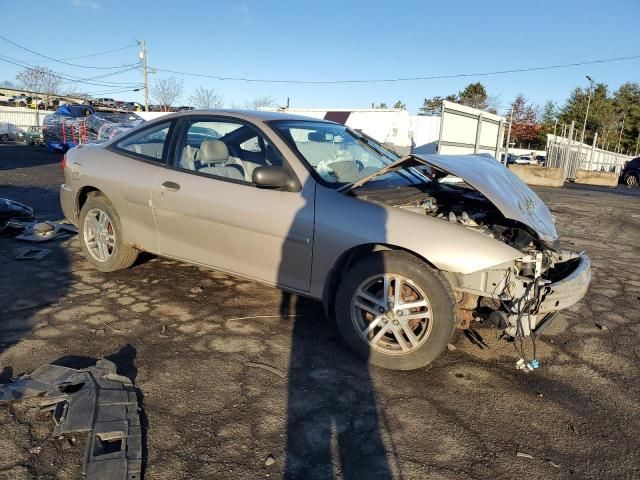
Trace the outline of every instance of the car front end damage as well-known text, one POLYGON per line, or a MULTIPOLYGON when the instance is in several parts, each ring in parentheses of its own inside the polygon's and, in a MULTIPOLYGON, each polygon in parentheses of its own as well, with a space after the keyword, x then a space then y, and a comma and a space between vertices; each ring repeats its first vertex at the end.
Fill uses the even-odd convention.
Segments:
MULTIPOLYGON (((586 254, 563 249, 556 233, 555 220, 542 200, 519 178, 491 157, 469 155, 463 156, 430 155, 405 157, 389 167, 386 171, 413 169, 415 175, 423 175, 431 180, 408 187, 377 189, 373 186, 354 190, 351 194, 366 200, 405 210, 453 224, 507 245, 520 254, 512 260, 473 272, 441 270, 456 294, 458 327, 469 329, 472 321, 478 320, 492 324, 504 331, 505 335, 521 343, 525 337, 531 337, 533 341, 560 311, 574 305, 586 294, 591 277, 590 260, 586 254), (441 181, 448 175, 458 176, 463 182, 453 184, 441 181)), ((537 362, 520 363, 522 369, 535 368, 537 362)), ((473 252, 477 242, 469 241, 468 250, 473 252)), ((525 358, 524 346, 518 352, 525 358)))
POLYGON ((514 261, 470 274, 443 272, 453 287, 458 303, 457 314, 460 328, 469 328, 472 321, 476 319, 486 321, 503 330, 510 337, 518 337, 537 336, 555 317, 558 312, 575 304, 583 298, 588 288, 591 276, 590 261, 587 255, 566 250, 545 250, 528 254, 514 261))

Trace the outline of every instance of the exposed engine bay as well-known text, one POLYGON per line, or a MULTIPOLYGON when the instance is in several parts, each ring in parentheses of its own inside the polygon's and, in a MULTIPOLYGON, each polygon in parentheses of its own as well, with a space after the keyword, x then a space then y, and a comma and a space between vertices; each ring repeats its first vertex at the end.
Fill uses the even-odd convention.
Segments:
POLYGON ((542 240, 531 227, 505 217, 497 207, 484 195, 466 183, 451 184, 434 181, 416 185, 387 189, 362 188, 352 191, 353 195, 364 200, 396 207, 422 215, 426 215, 459 225, 502 242, 521 252, 523 256, 512 262, 469 274, 443 272, 452 285, 458 304, 457 315, 459 328, 469 329, 472 321, 479 321, 493 325, 503 331, 505 336, 513 340, 522 361, 518 368, 526 370, 538 367, 535 358, 535 338, 560 310, 575 303, 585 294, 590 278, 589 258, 584 255, 560 249, 558 241, 550 242, 542 240), (531 361, 526 361, 524 337, 530 337, 533 345, 533 356, 531 361))

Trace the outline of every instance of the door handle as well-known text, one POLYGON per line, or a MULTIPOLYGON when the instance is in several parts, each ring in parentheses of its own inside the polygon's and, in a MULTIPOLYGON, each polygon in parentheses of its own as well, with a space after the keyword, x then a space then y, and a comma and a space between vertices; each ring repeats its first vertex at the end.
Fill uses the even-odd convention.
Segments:
POLYGON ((175 182, 170 181, 166 181, 162 183, 162 186, 163 190, 173 191, 177 191, 181 188, 179 184, 175 182))

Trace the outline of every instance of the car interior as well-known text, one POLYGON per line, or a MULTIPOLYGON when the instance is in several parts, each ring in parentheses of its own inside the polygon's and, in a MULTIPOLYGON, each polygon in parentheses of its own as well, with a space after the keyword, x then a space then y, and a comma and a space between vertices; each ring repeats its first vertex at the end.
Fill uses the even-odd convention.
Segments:
MULTIPOLYGON (((209 129, 211 133, 203 132, 204 129, 198 121, 189 128, 184 146, 180 157, 179 166, 184 169, 231 179, 252 182, 252 174, 256 167, 270 165, 282 165, 282 159, 273 147, 259 134, 253 129, 246 125, 234 124, 231 131, 221 136, 219 131, 225 131, 217 124, 215 129, 209 129)), ((228 130, 229 124, 225 124, 228 130)))

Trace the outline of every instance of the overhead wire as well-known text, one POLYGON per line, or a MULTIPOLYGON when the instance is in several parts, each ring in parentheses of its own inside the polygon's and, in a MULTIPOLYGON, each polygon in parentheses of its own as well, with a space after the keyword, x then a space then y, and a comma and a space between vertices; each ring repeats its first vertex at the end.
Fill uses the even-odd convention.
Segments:
MULTIPOLYGON (((67 81, 63 83, 80 83, 97 86, 110 87, 137 86, 140 84, 129 82, 113 82, 109 81, 103 82, 91 82, 91 76, 87 79, 73 76, 50 70, 52 74, 57 76, 67 81)), ((37 66, 3 55, 0 55, 0 61, 1 61, 25 68, 33 68, 37 66)))
POLYGON ((474 77, 539 71, 605 63, 634 60, 640 59, 640 55, 620 57, 611 58, 551 65, 509 69, 493 71, 437 75, 413 77, 388 78, 372 79, 353 79, 319 80, 279 79, 274 79, 239 77, 207 74, 174 70, 157 67, 153 67, 155 70, 172 74, 208 78, 223 81, 235 81, 265 83, 298 84, 349 84, 382 83, 421 81, 470 77, 474 77))
POLYGON ((127 65, 121 65, 108 67, 100 66, 90 66, 71 63, 63 60, 54 58, 35 51, 17 43, 7 38, 0 34, 0 38, 6 42, 40 57, 45 58, 51 61, 79 68, 96 69, 110 70, 115 69, 137 65, 139 62, 132 63, 127 65))

